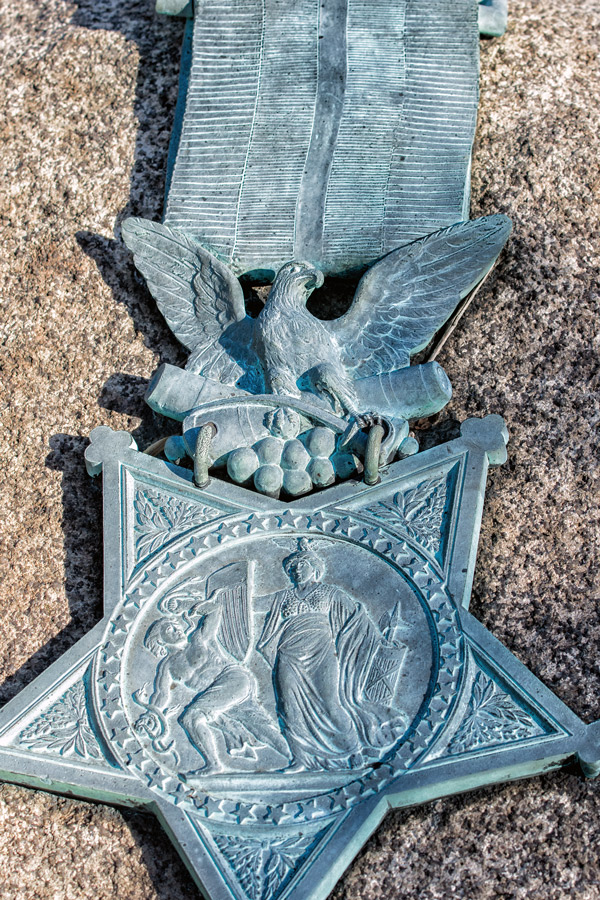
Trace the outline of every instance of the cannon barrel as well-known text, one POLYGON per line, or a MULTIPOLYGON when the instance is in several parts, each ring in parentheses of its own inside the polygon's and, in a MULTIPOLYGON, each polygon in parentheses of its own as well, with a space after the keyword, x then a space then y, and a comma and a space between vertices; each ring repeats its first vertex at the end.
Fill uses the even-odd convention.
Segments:
POLYGON ((407 367, 389 373, 366 377, 355 382, 354 386, 361 412, 374 412, 392 417, 413 420, 430 416, 440 411, 451 399, 452 389, 449 379, 442 367, 436 361, 407 367))
POLYGON ((178 421, 183 421, 190 411, 206 403, 219 399, 247 396, 247 393, 234 386, 224 385, 198 374, 191 373, 178 367, 165 363, 160 366, 150 380, 145 396, 146 403, 156 412, 178 421))
MULTIPOLYGON (((360 412, 373 412, 391 417, 412 420, 427 417, 440 411, 451 399, 452 387, 444 370, 436 361, 425 364, 406 367, 390 373, 363 378, 354 383, 360 412)), ((161 414, 180 421, 184 420, 190 411, 215 400, 233 398, 248 399, 249 395, 236 387, 221 384, 198 374, 194 374, 168 364, 162 364, 150 381, 145 399, 152 409, 161 414)))

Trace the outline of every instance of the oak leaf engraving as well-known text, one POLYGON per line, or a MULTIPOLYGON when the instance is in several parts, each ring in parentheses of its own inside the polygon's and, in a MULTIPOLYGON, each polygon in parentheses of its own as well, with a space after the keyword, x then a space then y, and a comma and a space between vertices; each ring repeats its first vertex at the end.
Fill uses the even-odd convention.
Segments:
POLYGON ((217 845, 230 864, 249 900, 265 900, 276 897, 289 877, 322 836, 321 832, 317 835, 297 835, 273 841, 233 837, 221 835, 214 837, 217 845))

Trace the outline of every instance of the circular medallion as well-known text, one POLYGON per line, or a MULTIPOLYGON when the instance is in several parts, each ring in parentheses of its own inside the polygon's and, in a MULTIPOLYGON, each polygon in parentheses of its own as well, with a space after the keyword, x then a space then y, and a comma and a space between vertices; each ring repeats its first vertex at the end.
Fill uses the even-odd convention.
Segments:
POLYGON ((223 823, 307 821, 336 814, 379 790, 414 764, 435 741, 446 721, 460 678, 463 654, 458 613, 437 572, 420 549, 378 527, 347 516, 286 514, 227 519, 217 529, 202 528, 171 545, 134 577, 123 600, 115 609, 95 665, 95 703, 105 736, 121 764, 144 780, 152 790, 223 823))

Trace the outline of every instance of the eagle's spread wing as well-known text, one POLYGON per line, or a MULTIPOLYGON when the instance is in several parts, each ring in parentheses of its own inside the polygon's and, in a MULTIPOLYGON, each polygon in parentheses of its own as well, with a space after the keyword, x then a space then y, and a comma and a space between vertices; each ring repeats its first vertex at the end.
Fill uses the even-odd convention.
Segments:
POLYGON ((335 335, 342 350, 345 364, 359 378, 388 372, 409 365, 411 355, 424 347, 449 317, 456 306, 479 282, 491 268, 510 234, 511 223, 507 216, 493 215, 450 226, 392 252, 369 269, 359 283, 352 306, 345 315, 326 324, 335 335))
POLYGON ((233 384, 245 372, 240 363, 250 364, 250 345, 253 321, 246 313, 242 288, 234 274, 212 254, 191 238, 166 226, 140 218, 130 217, 122 223, 122 238, 134 254, 134 263, 146 279, 150 291, 173 333, 184 346, 192 352, 187 365, 188 369, 227 383, 233 384))

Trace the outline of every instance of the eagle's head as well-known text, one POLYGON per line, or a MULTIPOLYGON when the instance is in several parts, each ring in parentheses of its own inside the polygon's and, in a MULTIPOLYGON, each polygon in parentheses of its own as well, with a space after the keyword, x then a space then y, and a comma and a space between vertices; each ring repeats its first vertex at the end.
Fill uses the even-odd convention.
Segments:
POLYGON ((273 283, 269 297, 270 303, 276 298, 294 306, 305 306, 313 290, 322 286, 324 279, 323 273, 310 263, 299 261, 292 261, 287 263, 279 270, 273 283))

